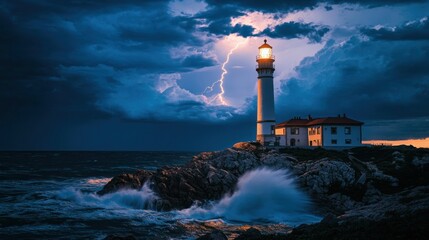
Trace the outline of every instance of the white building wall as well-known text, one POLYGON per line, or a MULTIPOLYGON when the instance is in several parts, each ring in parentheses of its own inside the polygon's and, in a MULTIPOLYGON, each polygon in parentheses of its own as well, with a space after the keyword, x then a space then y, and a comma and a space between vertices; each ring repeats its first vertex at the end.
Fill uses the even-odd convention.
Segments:
POLYGON ((295 142, 295 146, 301 147, 306 146, 308 146, 308 132, 307 127, 287 127, 286 130, 286 146, 292 146, 291 143, 291 142, 293 138, 295 142), (294 128, 298 128, 298 134, 292 134, 292 129, 294 128))
POLYGON ((355 126, 333 125, 326 125, 324 126, 323 127, 323 146, 328 147, 335 147, 339 146, 343 147, 354 146, 360 146, 361 144, 361 126, 355 126), (350 134, 346 134, 346 127, 350 127, 350 134), (337 129, 336 134, 333 134, 331 130, 332 128, 336 128, 337 129), (346 143, 346 141, 350 140, 350 143, 346 143), (335 142, 336 139, 336 144, 335 142))

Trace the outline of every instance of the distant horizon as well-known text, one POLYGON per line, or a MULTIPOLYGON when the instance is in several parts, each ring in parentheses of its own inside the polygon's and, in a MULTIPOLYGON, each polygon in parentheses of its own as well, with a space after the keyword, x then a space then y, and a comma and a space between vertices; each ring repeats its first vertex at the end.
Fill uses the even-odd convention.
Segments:
MULTIPOLYGON (((84 149, 41 149, 43 150, 37 149, 0 149, 0 152, 12 152, 16 151, 23 152, 73 152, 77 151, 84 152, 122 152, 120 151, 129 152, 188 152, 186 153, 194 152, 196 153, 210 151, 219 151, 225 148, 221 148, 219 149, 210 149, 200 150, 196 149, 192 150, 180 149, 173 150, 175 149, 155 150, 145 149, 141 150, 135 149, 91 149, 92 150, 84 149)), ((364 147, 369 145, 376 146, 399 146, 403 145, 410 146, 410 145, 416 148, 429 148, 429 136, 428 138, 416 139, 389 140, 362 140, 362 146, 364 147)), ((231 148, 233 144, 230 146, 231 148)))

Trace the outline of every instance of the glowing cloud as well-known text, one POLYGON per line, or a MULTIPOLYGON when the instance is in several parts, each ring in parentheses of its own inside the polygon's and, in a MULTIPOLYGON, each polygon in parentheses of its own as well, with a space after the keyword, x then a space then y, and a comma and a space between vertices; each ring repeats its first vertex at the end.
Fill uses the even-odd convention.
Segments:
POLYGON ((414 147, 421 148, 429 148, 429 136, 428 138, 420 139, 416 139, 396 140, 371 140, 363 141, 364 144, 379 145, 390 145, 394 146, 403 145, 413 145, 414 147))
POLYGON ((219 84, 220 92, 213 97, 207 102, 212 105, 214 101, 218 101, 219 104, 224 105, 228 105, 224 97, 225 90, 223 85, 225 77, 228 72, 226 68, 226 66, 229 62, 231 56, 234 52, 236 50, 243 44, 248 40, 244 40, 246 41, 237 42, 233 48, 228 52, 226 59, 223 63, 221 69, 222 69, 222 73, 220 79, 216 81, 210 86, 206 87, 206 88, 203 92, 203 94, 208 92, 212 92, 214 87, 218 84, 219 84))

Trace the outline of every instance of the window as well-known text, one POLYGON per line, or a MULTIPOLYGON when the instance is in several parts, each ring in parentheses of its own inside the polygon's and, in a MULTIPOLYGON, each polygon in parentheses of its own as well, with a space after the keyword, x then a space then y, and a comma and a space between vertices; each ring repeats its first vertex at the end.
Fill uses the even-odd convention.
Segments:
POLYGON ((352 143, 351 139, 345 139, 345 144, 351 144, 352 143))
POLYGON ((331 127, 331 133, 332 135, 336 135, 337 133, 337 127, 331 127))
POLYGON ((285 135, 285 133, 284 128, 276 128, 275 131, 275 135, 285 135))
POLYGON ((291 135, 299 135, 299 128, 291 128, 291 135))
POLYGON ((345 127, 344 132, 346 135, 350 135, 351 133, 351 127, 345 127))
POLYGON ((320 127, 317 127, 317 134, 320 134, 320 127))
POLYGON ((337 140, 336 139, 332 139, 331 142, 331 144, 337 144, 337 140))

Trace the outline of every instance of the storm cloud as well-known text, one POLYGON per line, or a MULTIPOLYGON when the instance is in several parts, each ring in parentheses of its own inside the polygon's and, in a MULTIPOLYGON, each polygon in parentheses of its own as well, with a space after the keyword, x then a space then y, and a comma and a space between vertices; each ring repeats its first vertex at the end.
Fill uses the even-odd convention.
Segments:
POLYGON ((276 26, 272 30, 267 28, 261 34, 273 38, 283 38, 287 39, 298 38, 302 38, 306 37, 312 42, 320 42, 322 38, 329 30, 329 28, 321 26, 316 26, 312 24, 301 23, 291 21, 293 22, 286 22, 276 26))
MULTIPOLYGON (((425 1, 380 0, 376 1, 359 0, 305 1, 229 1, 207 0, 205 6, 192 13, 173 12, 169 1, 140 1, 134 0, 112 1, 85 1, 21 0, 17 1, 1 1, 0 6, 0 130, 0 149, 194 149, 208 150, 225 147, 239 140, 252 140, 254 136, 255 106, 254 95, 241 106, 222 106, 209 103, 211 99, 201 93, 198 88, 187 88, 179 84, 185 74, 210 69, 213 80, 217 80, 224 55, 231 49, 229 44, 221 52, 216 44, 230 36, 247 38, 268 37, 276 41, 300 41, 324 47, 313 56, 305 58, 295 69, 295 74, 283 79, 277 97, 278 119, 283 120, 295 115, 332 115, 346 113, 368 123, 369 128, 367 137, 382 136, 393 138, 422 137, 428 136, 429 71, 427 67, 429 56, 428 17, 410 21, 397 26, 382 25, 344 27, 351 36, 344 40, 335 39, 333 32, 344 26, 326 26, 319 22, 282 18, 297 11, 314 9, 321 6, 331 10, 333 6, 373 8, 385 6, 404 6, 425 1), (258 22, 231 24, 234 18, 243 17, 257 11, 273 17, 273 24, 258 30, 258 22), (392 126, 393 132, 379 126, 392 126), (405 126, 411 124, 415 126, 409 131, 405 126)), ((254 64, 253 51, 250 60, 254 64)))
POLYGON ((426 17, 416 21, 409 22, 401 26, 390 28, 386 27, 382 27, 377 29, 373 28, 365 28, 361 30, 362 33, 376 40, 396 41, 401 40, 408 40, 412 41, 417 40, 429 40, 429 22, 428 17, 426 17))

